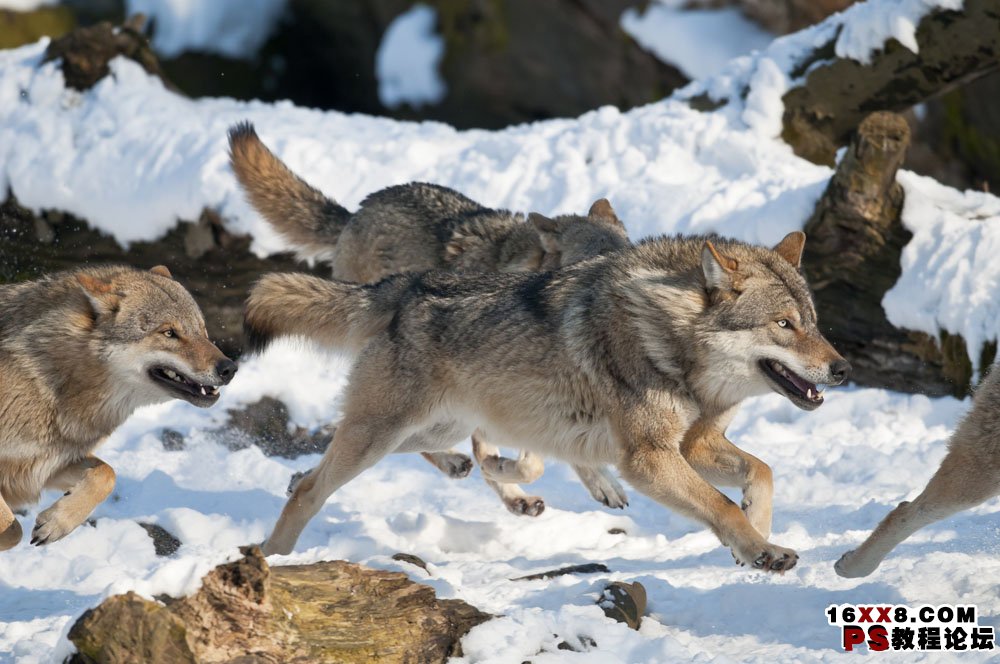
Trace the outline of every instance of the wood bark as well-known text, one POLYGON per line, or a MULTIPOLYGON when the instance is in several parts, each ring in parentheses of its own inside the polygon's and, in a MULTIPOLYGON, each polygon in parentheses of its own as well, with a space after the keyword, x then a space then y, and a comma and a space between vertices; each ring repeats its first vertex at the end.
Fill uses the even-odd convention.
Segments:
POLYGON ((822 330, 854 367, 852 379, 860 384, 935 395, 952 394, 961 396, 967 394, 973 374, 962 337, 942 335, 937 340, 925 334, 896 328, 887 320, 880 300, 899 278, 901 251, 911 236, 901 223, 903 191, 894 178, 905 157, 911 134, 904 118, 891 112, 873 113, 862 122, 805 228, 808 237, 802 265, 814 292, 822 330))
POLYGON ((306 664, 370 662, 418 664, 444 661, 461 653, 459 641, 472 627, 492 617, 460 600, 438 600, 430 587, 411 582, 403 573, 375 570, 343 561, 269 568, 258 547, 244 548, 245 558, 216 568, 203 579, 202 587, 194 595, 178 599, 163 596, 158 603, 131 593, 114 596, 80 616, 68 635, 79 651, 70 661, 79 664, 114 664, 140 661, 149 664, 249 662, 264 664, 306 664))

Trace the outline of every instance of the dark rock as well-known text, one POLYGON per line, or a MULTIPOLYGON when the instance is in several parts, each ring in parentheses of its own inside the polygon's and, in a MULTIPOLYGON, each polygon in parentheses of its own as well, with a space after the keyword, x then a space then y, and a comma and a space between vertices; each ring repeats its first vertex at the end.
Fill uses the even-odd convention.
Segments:
POLYGON ((646 611, 647 599, 645 588, 638 582, 627 583, 623 582, 613 582, 608 585, 603 592, 598 604, 608 617, 623 623, 636 630, 640 627, 642 618, 646 611))
POLYGON ((139 522, 139 524, 147 533, 153 541, 154 545, 154 549, 157 556, 165 557, 173 555, 181 546, 181 541, 164 528, 157 524, 151 523, 139 522))
POLYGON ((332 3, 321 0, 291 0, 284 40, 285 72, 279 83, 284 94, 303 105, 413 119, 435 119, 460 127, 494 128, 552 117, 573 117, 608 103, 625 109, 660 99, 687 82, 686 76, 639 47, 618 25, 624 9, 643 4, 637 0, 477 0, 470 2, 427 0, 438 16, 437 31, 446 43, 440 70, 449 91, 439 104, 417 108, 386 109, 379 100, 374 66, 376 53, 388 24, 414 4, 408 0, 368 0, 350 3, 332 3))
POLYGON ((380 571, 341 561, 323 562, 310 565, 269 568, 257 547, 247 547, 243 559, 217 567, 204 578, 201 589, 192 596, 159 603, 145 600, 132 593, 112 597, 87 612, 71 628, 69 637, 79 651, 81 661, 104 663, 121 662, 168 663, 264 662, 271 663, 444 662, 450 657, 460 655, 459 640, 474 626, 488 620, 490 616, 459 600, 437 600, 432 589, 409 581, 404 574, 380 571))
POLYGON ((580 564, 520 577, 512 578, 511 581, 526 580, 535 580, 552 578, 569 574, 583 574, 606 573, 611 571, 604 563, 588 563, 586 564, 580 564))
POLYGON ((167 451, 180 451, 185 449, 185 440, 183 434, 173 429, 164 429, 161 433, 160 438, 163 448, 167 451))
POLYGON ((615 535, 620 534, 625 535, 628 533, 625 529, 618 527, 613 527, 606 531, 610 534, 615 535))
POLYGON ((258 401, 243 408, 229 410, 229 419, 225 427, 217 431, 227 446, 234 450, 246 448, 252 444, 259 446, 265 455, 295 458, 304 454, 323 453, 332 438, 332 431, 323 429, 312 434, 300 427, 290 432, 288 409, 282 402, 271 397, 263 397, 258 401))

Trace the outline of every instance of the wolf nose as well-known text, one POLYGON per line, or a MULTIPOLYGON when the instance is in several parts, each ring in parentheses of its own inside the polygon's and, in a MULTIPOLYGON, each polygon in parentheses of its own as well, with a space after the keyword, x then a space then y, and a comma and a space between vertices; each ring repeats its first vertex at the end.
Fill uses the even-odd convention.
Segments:
POLYGON ((832 362, 829 368, 831 376, 836 380, 838 384, 843 382, 847 379, 851 372, 852 368, 851 364, 845 359, 840 359, 832 362))
POLYGON ((218 362, 215 369, 217 374, 224 383, 227 384, 231 381, 238 368, 235 362, 227 358, 224 358, 218 362))

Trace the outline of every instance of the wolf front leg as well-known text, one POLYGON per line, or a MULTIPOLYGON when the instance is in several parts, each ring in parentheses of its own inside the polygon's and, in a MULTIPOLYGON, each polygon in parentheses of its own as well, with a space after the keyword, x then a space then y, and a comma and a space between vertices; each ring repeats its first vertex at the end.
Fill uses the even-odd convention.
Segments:
POLYGON ((39 546, 51 543, 64 537, 85 521, 97 505, 104 501, 113 490, 116 478, 114 470, 106 463, 94 456, 89 456, 58 471, 46 482, 46 488, 62 490, 66 493, 50 507, 38 515, 32 534, 31 543, 39 546))
POLYGON ((345 416, 319 464, 301 479, 295 486, 271 534, 261 546, 264 555, 291 553, 301 533, 310 520, 319 512, 325 502, 335 491, 388 454, 398 445, 402 426, 397 418, 377 417, 359 417, 360 422, 345 416))
POLYGON ((688 462, 681 453, 679 436, 663 429, 670 424, 665 418, 651 419, 649 412, 626 417, 620 436, 626 446, 620 468, 626 478, 635 488, 660 503, 708 526, 723 544, 731 548, 737 561, 765 571, 783 572, 795 566, 798 557, 795 551, 769 543, 750 523, 741 508, 705 480, 688 462), (650 423, 659 421, 659 425, 650 423))
POLYGON ((5 551, 11 549, 19 543, 22 537, 22 529, 13 512, 0 494, 0 551, 5 551))
MULTIPOLYGON (((862 577, 871 574, 894 548, 921 528, 961 511, 975 506, 1000 493, 1000 469, 995 466, 993 461, 982 456, 983 452, 978 440, 962 440, 952 440, 952 447, 921 494, 912 501, 903 501, 884 518, 864 542, 857 548, 844 554, 835 565, 835 570, 839 576, 850 578, 862 577)), ((955 435, 956 439, 964 432, 960 429, 955 435)))
POLYGON ((743 495, 741 506, 752 526, 765 538, 769 537, 772 524, 773 476, 769 466, 758 458, 740 449, 725 437, 724 432, 728 417, 723 421, 709 419, 696 421, 687 432, 681 444, 681 452, 690 465, 707 481, 717 486, 741 487, 743 495))
POLYGON ((499 456, 500 450, 485 440, 481 431, 477 430, 472 434, 473 453, 483 472, 484 480, 498 495, 509 511, 517 515, 538 516, 545 510, 544 498, 529 495, 516 483, 534 481, 542 474, 544 467, 541 458, 528 452, 522 452, 521 457, 516 461, 499 456), (505 476, 515 478, 505 480, 505 476), (518 464, 523 464, 519 469, 518 464))

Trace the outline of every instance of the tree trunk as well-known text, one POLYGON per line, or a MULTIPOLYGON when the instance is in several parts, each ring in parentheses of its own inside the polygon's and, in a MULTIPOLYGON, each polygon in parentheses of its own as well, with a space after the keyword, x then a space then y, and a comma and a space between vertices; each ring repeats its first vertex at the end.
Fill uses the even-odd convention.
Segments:
POLYGON ((963 396, 969 391, 972 370, 962 338, 943 334, 939 342, 923 333, 897 329, 886 318, 881 302, 885 293, 899 279, 901 251, 911 237, 900 221, 904 193, 894 178, 905 157, 910 138, 909 126, 901 116, 886 112, 873 113, 862 122, 805 229, 808 236, 803 259, 804 270, 814 291, 818 313, 825 334, 854 366, 852 379, 860 384, 935 395, 952 394, 963 396))

